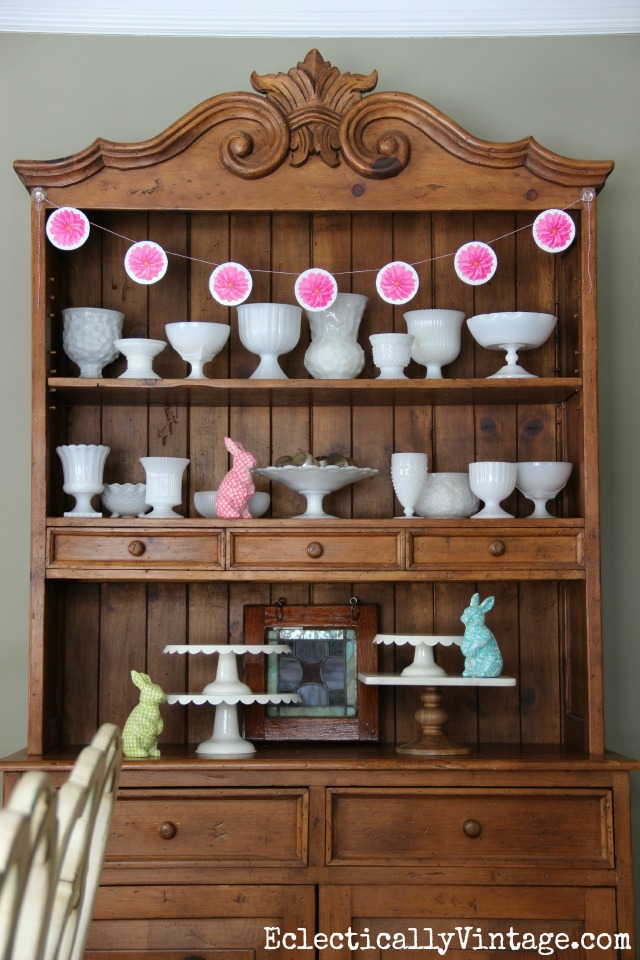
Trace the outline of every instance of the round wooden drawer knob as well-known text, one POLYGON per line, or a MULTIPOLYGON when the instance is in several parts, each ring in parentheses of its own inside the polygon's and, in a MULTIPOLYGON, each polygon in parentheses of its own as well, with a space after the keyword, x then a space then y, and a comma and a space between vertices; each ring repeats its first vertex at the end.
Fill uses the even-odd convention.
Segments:
POLYGON ((321 557, 324 551, 322 544, 318 542, 310 542, 307 547, 307 554, 312 558, 317 558, 321 557))
POLYGON ((177 833, 177 828, 176 824, 170 821, 164 821, 157 830, 162 839, 169 840, 175 837, 177 833))
POLYGON ((491 556, 498 557, 503 555, 506 550, 506 546, 504 542, 500 540, 495 540, 490 543, 489 548, 489 552, 491 556))
POLYGON ((475 820, 471 819, 466 821, 463 825, 463 831, 467 837, 471 838, 475 838, 479 836, 481 832, 482 828, 480 823, 475 820))
POLYGON ((145 553, 146 549, 146 545, 142 541, 138 540, 132 540, 128 546, 128 550, 131 555, 135 557, 140 557, 145 553))

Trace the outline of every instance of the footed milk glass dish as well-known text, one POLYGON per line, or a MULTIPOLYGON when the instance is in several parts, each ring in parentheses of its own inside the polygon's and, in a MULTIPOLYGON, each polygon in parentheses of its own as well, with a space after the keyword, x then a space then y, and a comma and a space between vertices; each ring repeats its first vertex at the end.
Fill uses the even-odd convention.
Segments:
POLYGON ((302 308, 294 305, 273 303, 240 304, 237 308, 240 340, 246 349, 260 357, 260 362, 250 379, 289 379, 278 363, 278 357, 291 351, 298 343, 301 331, 302 308))
POLYGON ((63 470, 63 491, 75 497, 76 503, 73 510, 64 513, 64 517, 102 517, 101 512, 95 511, 91 504, 92 497, 102 492, 104 486, 103 479, 104 464, 110 451, 110 446, 88 444, 59 445, 56 449, 61 461, 63 470))
POLYGON ((517 462, 516 486, 525 497, 534 503, 534 510, 530 518, 553 518, 546 507, 547 501, 557 496, 567 483, 572 471, 572 463, 559 461, 534 461, 530 462, 517 462))
POLYGON ((290 464, 282 467, 270 466, 253 469, 255 474, 269 480, 274 480, 305 497, 307 502, 305 512, 293 518, 296 519, 315 519, 336 518, 323 510, 323 500, 325 496, 359 480, 376 475, 379 471, 374 468, 363 468, 352 466, 325 465, 321 466, 307 465, 297 466, 290 464))
POLYGON ((539 348, 549 337, 556 325, 558 318, 549 314, 518 311, 493 313, 473 316, 467 320, 468 327, 476 341, 485 348, 495 350, 502 350, 506 352, 506 364, 491 377, 495 378, 522 377, 535 377, 518 364, 518 350, 539 348))
POLYGON ((146 516, 150 518, 181 518, 181 514, 176 513, 172 508, 182 503, 182 477, 185 469, 190 461, 186 458, 160 457, 141 457, 140 461, 145 471, 146 477, 146 503, 153 508, 146 516))
MULTIPOLYGON (((207 491, 198 491, 194 493, 194 504, 197 511, 202 517, 210 519, 218 518, 215 509, 215 502, 217 494, 217 490, 209 490, 207 491)), ((258 491, 248 499, 248 505, 249 511, 254 519, 260 517, 266 512, 269 507, 270 501, 270 494, 265 492, 258 491)))
POLYGON ((165 324, 165 329, 169 342, 174 349, 191 367, 191 371, 186 379, 208 379, 204 372, 204 365, 209 362, 222 350, 230 335, 230 326, 226 324, 203 321, 178 321, 165 324))
POLYGON ((111 513, 112 518, 122 517, 127 518, 140 517, 144 516, 149 508, 145 501, 146 487, 144 483, 111 483, 104 486, 101 498, 104 508, 111 513))
POLYGON ((408 333, 413 335, 412 357, 418 363, 426 366, 426 379, 443 379, 442 367, 456 359, 461 350, 461 329, 465 314, 460 311, 444 309, 419 309, 408 311, 404 316, 407 326, 408 333))
POLYGON ((369 339, 371 343, 374 363, 381 370, 378 379, 407 379, 403 369, 409 364, 411 357, 411 351, 414 340, 413 335, 401 333, 382 333, 370 335, 369 339))
POLYGON ((357 377, 362 370, 365 362, 365 354, 357 339, 359 327, 368 299, 365 295, 349 293, 338 293, 333 304, 324 310, 316 311, 305 310, 311 333, 311 342, 305 354, 304 361, 305 368, 313 378, 326 379, 351 379, 357 377))
POLYGON ((415 505, 415 513, 423 518, 444 519, 467 518, 478 511, 480 506, 480 501, 470 488, 469 473, 457 472, 436 472, 428 474, 415 505))
POLYGON ((471 489, 485 504, 484 508, 473 515, 473 518, 488 519, 513 518, 512 514, 500 507, 500 502, 508 497, 515 490, 516 476, 516 464, 502 461, 480 461, 469 464, 469 476, 471 489))
POLYGON ((118 311, 94 307, 70 307, 62 310, 63 320, 63 347, 65 354, 80 368, 79 377, 101 379, 103 367, 115 360, 119 352, 113 342, 121 338, 124 318, 124 314, 118 311))
POLYGON ((153 358, 159 354, 166 346, 166 341, 146 338, 123 338, 114 341, 114 345, 119 352, 124 355, 127 360, 127 368, 125 372, 119 375, 119 378, 159 379, 159 375, 155 373, 152 367, 153 358))
POLYGON ((423 453, 403 452, 392 453, 391 460, 391 472, 392 484, 397 498, 404 509, 404 517, 414 517, 414 509, 425 483, 428 471, 428 455, 423 453))

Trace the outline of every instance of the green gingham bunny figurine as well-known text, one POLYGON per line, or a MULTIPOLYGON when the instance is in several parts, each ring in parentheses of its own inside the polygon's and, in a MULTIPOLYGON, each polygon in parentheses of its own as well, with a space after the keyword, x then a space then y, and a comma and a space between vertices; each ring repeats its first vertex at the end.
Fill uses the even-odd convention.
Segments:
POLYGON ((123 752, 125 756, 133 758, 160 757, 160 751, 157 746, 157 738, 163 730, 163 723, 158 706, 167 698, 160 686, 152 682, 148 675, 131 669, 131 677, 134 683, 140 690, 140 702, 131 712, 125 724, 123 731, 123 752))

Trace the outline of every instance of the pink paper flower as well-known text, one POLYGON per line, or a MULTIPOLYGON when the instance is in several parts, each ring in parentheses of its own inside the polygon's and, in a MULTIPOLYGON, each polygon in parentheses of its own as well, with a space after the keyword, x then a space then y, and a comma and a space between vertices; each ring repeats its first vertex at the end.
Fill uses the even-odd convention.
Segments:
POLYGON ((457 271, 462 278, 472 283, 480 283, 489 279, 495 270, 496 261, 495 254, 485 243, 469 243, 459 250, 456 259, 457 271))
POLYGON ((323 309, 330 305, 335 298, 336 289, 335 284, 330 274, 321 270, 311 270, 303 274, 296 285, 296 296, 305 307, 312 309, 323 309))
POLYGON ((379 274, 379 287, 381 295, 389 301, 405 302, 413 296, 417 288, 417 283, 414 271, 407 266, 398 262, 390 265, 379 274))
POLYGON ((559 250, 564 249, 572 242, 575 230, 571 218, 562 211, 550 210, 536 219, 534 226, 535 235, 540 245, 544 248, 552 250, 559 250))
POLYGON ((86 218, 78 211, 73 208, 60 208, 50 218, 47 225, 47 231, 50 238, 55 245, 61 248, 67 248, 80 245, 88 233, 88 226, 86 218))
POLYGON ((136 279, 144 283, 149 283, 160 278, 166 268, 166 258, 163 251, 157 244, 142 242, 133 246, 127 255, 127 267, 130 274, 136 279))
POLYGON ((219 301, 226 303, 236 303, 245 299, 250 290, 250 284, 245 270, 232 264, 225 264, 216 274, 212 286, 212 292, 219 301))

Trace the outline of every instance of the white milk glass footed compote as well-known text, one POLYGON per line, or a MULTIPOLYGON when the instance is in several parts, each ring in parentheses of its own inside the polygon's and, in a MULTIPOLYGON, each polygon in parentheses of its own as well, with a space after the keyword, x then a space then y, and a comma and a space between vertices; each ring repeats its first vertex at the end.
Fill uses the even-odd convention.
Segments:
POLYGON ((240 340, 246 349, 260 357, 260 362, 250 379, 289 379, 278 363, 278 357, 291 351, 298 343, 301 331, 302 308, 294 305, 273 303, 240 304, 237 308, 240 340))
POLYGON ((534 503, 534 510, 530 518, 552 518, 552 514, 546 508, 547 501, 557 496, 567 483, 572 471, 572 463, 559 461, 517 462, 516 483, 517 488, 526 498, 534 503))
POLYGON ((516 463, 500 461, 482 461, 469 464, 469 479, 471 488, 478 498, 485 503, 484 508, 473 515, 472 519, 492 519, 513 518, 513 516, 501 507, 500 503, 510 495, 515 488, 516 480, 516 463))
POLYGON ((442 309, 420 309, 408 311, 404 316, 407 326, 408 333, 413 335, 412 357, 417 363, 426 366, 426 379, 443 379, 442 366, 452 362, 458 357, 461 347, 461 329, 465 314, 461 311, 442 309))
POLYGON ((486 349, 503 350, 506 354, 506 364, 494 374, 491 378, 531 377, 536 375, 527 372, 518 362, 518 350, 539 348, 549 337, 557 323, 557 318, 549 314, 518 311, 485 314, 472 317, 467 320, 467 325, 475 340, 486 349))
POLYGON ((391 475, 393 487, 397 498, 403 508, 405 517, 413 517, 415 513, 415 507, 428 475, 428 455, 423 453, 399 452, 391 454, 391 475))
POLYGON ((374 363, 380 370, 379 379, 407 379, 404 370, 411 360, 411 352, 414 341, 413 335, 401 333, 381 333, 370 335, 369 339, 371 343, 374 363))
POLYGON ((95 307, 70 307, 62 310, 63 320, 63 348, 65 353, 80 369, 79 374, 81 378, 101 378, 103 367, 115 360, 119 352, 113 342, 121 337, 124 318, 124 314, 119 311, 95 307))
POLYGON ((57 447, 56 449, 62 463, 64 480, 63 485, 64 492, 75 497, 76 503, 73 510, 64 513, 64 517, 85 517, 90 518, 101 517, 102 513, 94 510, 91 503, 92 497, 101 493, 104 487, 103 478, 104 464, 110 450, 109 446, 90 444, 71 444, 57 447))
POLYGON ((153 509, 144 516, 150 519, 182 518, 180 514, 172 508, 182 503, 182 481, 183 473, 190 461, 186 458, 160 457, 141 457, 140 461, 145 471, 146 477, 146 489, 145 502, 153 509))
POLYGON ((165 325, 165 330, 169 341, 174 350, 190 365, 191 371, 186 379, 208 379, 204 372, 204 366, 214 358, 224 347, 230 335, 230 328, 228 324, 200 321, 175 321, 165 325))
POLYGON ((143 379, 159 379, 159 375, 153 371, 152 361, 166 346, 166 341, 146 338, 123 338, 114 341, 114 345, 119 352, 124 355, 127 360, 127 369, 119 375, 120 379, 132 378, 143 379))

